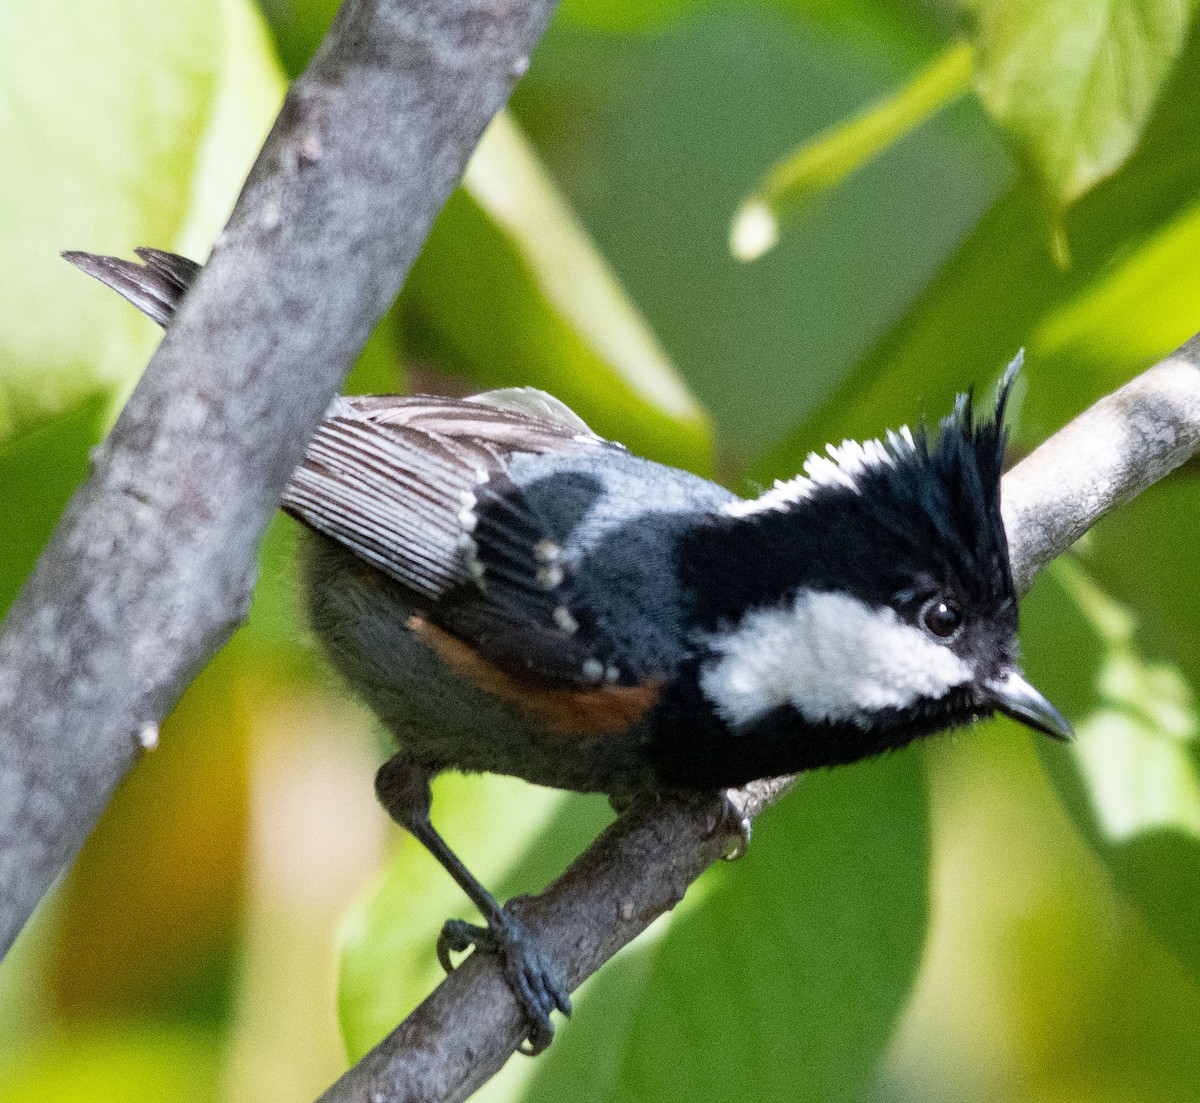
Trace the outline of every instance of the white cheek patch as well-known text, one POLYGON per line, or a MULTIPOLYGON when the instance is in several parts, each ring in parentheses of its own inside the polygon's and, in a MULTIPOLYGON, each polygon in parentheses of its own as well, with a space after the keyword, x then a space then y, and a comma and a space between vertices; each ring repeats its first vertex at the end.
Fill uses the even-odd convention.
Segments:
POLYGON ((701 689, 725 721, 735 727, 746 724, 782 705, 793 705, 808 721, 853 722, 865 727, 870 724, 870 713, 887 708, 904 708, 923 698, 937 698, 974 677, 970 666, 951 650, 905 622, 890 608, 875 608, 840 593, 801 591, 788 607, 751 611, 730 631, 712 636, 707 641, 717 656, 702 668, 701 689))

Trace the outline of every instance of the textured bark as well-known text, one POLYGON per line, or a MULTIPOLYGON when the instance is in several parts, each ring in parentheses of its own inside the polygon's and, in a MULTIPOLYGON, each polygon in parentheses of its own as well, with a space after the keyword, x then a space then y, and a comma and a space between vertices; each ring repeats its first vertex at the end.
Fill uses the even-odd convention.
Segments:
POLYGON ((1200 451, 1200 333, 1167 358, 1089 408, 1009 472, 1004 478, 1002 507, 1018 593, 1027 592, 1037 571, 1077 540, 1105 513, 1122 505, 1200 451))

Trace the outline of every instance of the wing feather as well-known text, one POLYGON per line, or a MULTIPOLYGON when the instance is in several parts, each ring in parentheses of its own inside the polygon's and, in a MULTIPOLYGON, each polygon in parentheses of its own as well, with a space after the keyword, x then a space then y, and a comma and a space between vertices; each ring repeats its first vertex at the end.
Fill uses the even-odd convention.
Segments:
POLYGON ((456 609, 446 617, 492 650, 502 652, 515 635, 541 634, 534 650, 563 653, 553 666, 565 663, 577 671, 582 660, 570 652, 573 619, 567 612, 569 574, 545 549, 553 544, 551 529, 508 476, 508 461, 518 453, 547 453, 598 446, 611 447, 557 400, 528 389, 463 400, 427 397, 365 396, 335 400, 284 494, 283 507, 308 526, 336 540, 432 605, 454 592, 456 609), (477 593, 464 608, 462 587, 477 593))

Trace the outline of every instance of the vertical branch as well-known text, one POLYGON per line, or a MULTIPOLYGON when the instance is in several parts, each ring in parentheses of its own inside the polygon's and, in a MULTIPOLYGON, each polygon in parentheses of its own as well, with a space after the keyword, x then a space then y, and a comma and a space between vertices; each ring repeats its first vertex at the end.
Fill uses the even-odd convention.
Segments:
POLYGON ((304 75, 294 84, 213 253, 65 515, 0 633, 0 950, 6 951, 43 894, 81 846, 118 784, 193 676, 234 630, 249 604, 258 539, 306 442, 377 319, 387 309, 480 135, 519 77, 552 12, 554 0, 347 0, 304 75))

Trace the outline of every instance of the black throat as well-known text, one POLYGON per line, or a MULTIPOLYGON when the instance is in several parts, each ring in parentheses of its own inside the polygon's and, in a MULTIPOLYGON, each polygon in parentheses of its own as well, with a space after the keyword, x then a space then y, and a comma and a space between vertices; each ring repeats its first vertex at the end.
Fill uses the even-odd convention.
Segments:
POLYGON ((669 789, 704 790, 738 787, 753 779, 788 775, 828 766, 847 764, 905 746, 917 739, 988 716, 992 708, 979 704, 968 688, 958 689, 940 700, 919 702, 906 709, 886 709, 874 713, 869 728, 850 723, 811 723, 792 706, 780 706, 747 725, 734 730, 707 706, 694 683, 687 688, 685 678, 664 695, 651 722, 652 736, 646 750, 660 785, 669 789))

